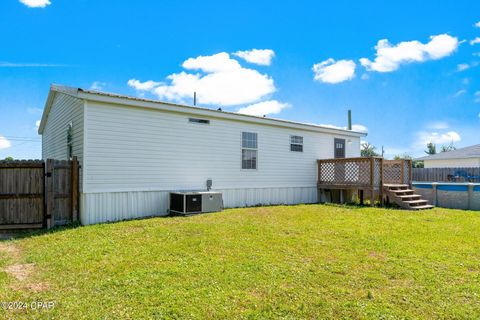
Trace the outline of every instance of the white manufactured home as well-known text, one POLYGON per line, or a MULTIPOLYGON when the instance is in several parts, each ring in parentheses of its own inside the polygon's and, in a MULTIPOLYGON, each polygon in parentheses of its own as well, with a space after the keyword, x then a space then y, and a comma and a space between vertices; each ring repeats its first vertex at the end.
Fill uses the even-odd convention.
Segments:
POLYGON ((42 139, 42 157, 64 160, 77 156, 81 165, 80 188, 80 219, 83 224, 87 224, 168 214, 168 192, 182 190, 205 190, 207 179, 212 181, 212 190, 222 192, 225 207, 238 207, 262 204, 292 204, 317 202, 317 159, 340 157, 358 157, 360 153, 360 139, 365 133, 262 117, 252 116, 204 108, 162 102, 62 86, 51 86, 39 129, 42 139))

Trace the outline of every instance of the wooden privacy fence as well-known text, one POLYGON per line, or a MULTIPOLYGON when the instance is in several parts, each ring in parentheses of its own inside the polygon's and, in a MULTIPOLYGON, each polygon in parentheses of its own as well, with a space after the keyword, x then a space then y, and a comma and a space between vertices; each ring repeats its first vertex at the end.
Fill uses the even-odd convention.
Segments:
POLYGON ((480 167, 471 167, 467 168, 413 168, 413 181, 424 182, 480 182, 480 167))
POLYGON ((30 160, 0 161, 0 229, 42 228, 43 227, 50 228, 56 225, 60 225, 78 221, 78 202, 79 166, 76 157, 70 161, 62 161, 50 159, 46 160, 30 160))

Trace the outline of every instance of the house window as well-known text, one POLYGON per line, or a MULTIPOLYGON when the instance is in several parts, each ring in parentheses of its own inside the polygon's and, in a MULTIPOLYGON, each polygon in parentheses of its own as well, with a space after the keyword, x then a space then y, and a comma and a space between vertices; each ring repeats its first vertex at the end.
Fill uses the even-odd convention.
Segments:
POLYGON ((303 152, 303 137, 301 136, 291 136, 290 139, 290 150, 296 152, 303 152))
POLYGON ((257 139, 257 133, 242 132, 242 169, 257 169, 257 154, 258 150, 257 139))
POLYGON ((72 159, 73 155, 73 124, 71 121, 67 126, 67 157, 70 161, 72 159))
POLYGON ((205 119, 193 118, 189 118, 189 122, 191 123, 204 124, 210 124, 210 120, 205 119))

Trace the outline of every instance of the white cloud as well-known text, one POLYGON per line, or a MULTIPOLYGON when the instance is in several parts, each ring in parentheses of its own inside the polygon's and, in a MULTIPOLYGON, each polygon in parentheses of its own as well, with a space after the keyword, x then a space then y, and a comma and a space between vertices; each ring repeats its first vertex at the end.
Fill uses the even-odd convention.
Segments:
POLYGON ((151 81, 141 82, 135 79, 128 80, 128 85, 140 91, 148 91, 156 95, 161 99, 173 100, 182 102, 184 99, 193 97, 193 93, 196 92, 198 102, 202 104, 215 104, 227 106, 244 104, 256 102, 265 97, 273 93, 276 89, 272 78, 253 69, 241 67, 237 60, 230 58, 228 53, 223 52, 213 55, 187 59, 182 65, 186 70, 197 70, 202 72, 192 73, 182 72, 169 75, 166 83, 151 81))
POLYGON ((393 45, 386 39, 379 40, 375 47, 376 51, 376 56, 373 62, 364 57, 360 59, 361 64, 369 71, 385 72, 389 72, 397 70, 401 64, 416 62, 423 62, 429 60, 436 60, 451 55, 457 48, 459 43, 457 38, 446 34, 439 34, 441 35, 431 36, 429 42, 425 44, 415 40, 402 42, 395 45, 393 45))
POLYGON ((461 136, 457 132, 453 131, 443 132, 445 133, 421 131, 417 133, 417 147, 421 148, 425 147, 428 143, 441 144, 446 144, 453 143, 461 141, 461 136))
POLYGON ((190 70, 201 70, 207 73, 224 72, 235 71, 242 68, 237 60, 231 59, 228 53, 223 52, 209 56, 201 56, 194 58, 190 58, 185 61, 182 65, 185 69, 190 70))
POLYGON ((463 63, 462 64, 458 64, 457 67, 457 71, 461 72, 462 71, 466 70, 470 68, 469 64, 463 63))
POLYGON ((369 79, 369 75, 366 73, 365 73, 361 75, 361 80, 368 80, 369 79))
POLYGON ((106 85, 106 83, 105 82, 95 81, 91 84, 90 89, 90 90, 94 90, 99 91, 103 90, 106 85))
POLYGON ((51 1, 49 0, 18 0, 22 3, 27 6, 31 8, 43 8, 51 4, 51 1))
POLYGON ((432 122, 427 125, 427 128, 435 130, 443 130, 449 128, 449 124, 447 122, 443 121, 434 121, 436 122, 432 122))
POLYGON ((243 51, 238 51, 232 54, 239 57, 247 61, 248 62, 259 65, 269 66, 271 63, 272 59, 275 55, 274 51, 269 49, 251 49, 253 50, 243 51))
POLYGON ((334 84, 349 80, 350 80, 355 76, 355 72, 356 64, 351 60, 343 60, 335 61, 332 57, 320 63, 314 64, 312 68, 314 72, 314 79, 321 82, 334 84))
MULTIPOLYGON (((352 131, 360 132, 364 133, 368 133, 368 129, 366 126, 359 124, 353 124, 352 127, 352 131)), ((345 130, 348 128, 346 127, 338 126, 330 124, 319 124, 319 126, 336 129, 340 129, 345 130)))
POLYGON ((357 132, 361 132, 366 133, 368 132, 368 128, 366 126, 358 124, 353 124, 352 126, 352 130, 357 132))
POLYGON ((460 89, 462 90, 458 90, 453 96, 454 98, 455 96, 455 98, 460 96, 466 93, 467 92, 466 89, 460 89))
POLYGON ((480 28, 480 21, 479 21, 473 25, 476 26, 474 27, 480 28))
POLYGON ((37 131, 40 125, 41 121, 41 120, 37 120, 35 123, 37 131))
POLYGON ((156 82, 149 80, 150 81, 141 82, 138 80, 134 79, 130 79, 127 83, 129 86, 139 91, 148 91, 152 90, 157 86, 161 84, 160 82, 156 82))
POLYGON ((477 37, 475 38, 469 42, 471 46, 472 44, 472 46, 479 43, 480 43, 480 37, 477 37))
POLYGON ((27 108, 27 112, 30 114, 35 115, 42 114, 43 110, 44 109, 38 108, 27 108))
POLYGON ((33 67, 31 68, 42 67, 48 67, 46 68, 53 67, 69 67, 69 65, 62 64, 58 64, 38 63, 17 63, 5 61, 0 61, 0 67, 3 68, 26 68, 33 67))
POLYGON ((11 147, 11 143, 8 139, 3 136, 0 136, 0 149, 7 149, 11 147))
POLYGON ((290 105, 286 103, 282 103, 275 100, 269 100, 247 106, 239 109, 238 113, 260 116, 271 114, 276 114, 280 113, 284 109, 290 107, 290 105))

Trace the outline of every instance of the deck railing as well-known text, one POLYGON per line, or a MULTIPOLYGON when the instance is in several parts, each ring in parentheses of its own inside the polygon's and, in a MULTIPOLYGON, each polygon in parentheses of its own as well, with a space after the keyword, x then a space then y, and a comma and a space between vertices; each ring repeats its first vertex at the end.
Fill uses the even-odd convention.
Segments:
POLYGON ((323 188, 352 189, 380 189, 383 184, 410 184, 412 172, 411 167, 411 160, 385 160, 379 157, 359 157, 355 158, 323 159, 318 161, 318 185, 323 188))

